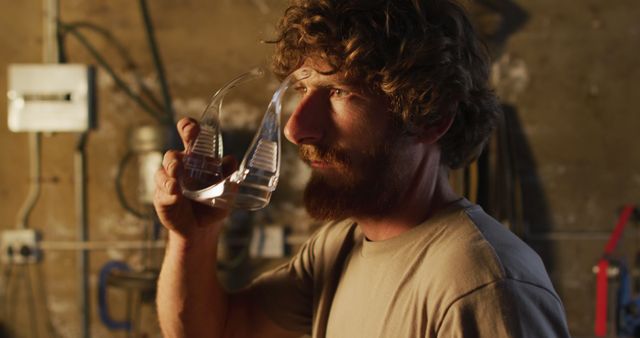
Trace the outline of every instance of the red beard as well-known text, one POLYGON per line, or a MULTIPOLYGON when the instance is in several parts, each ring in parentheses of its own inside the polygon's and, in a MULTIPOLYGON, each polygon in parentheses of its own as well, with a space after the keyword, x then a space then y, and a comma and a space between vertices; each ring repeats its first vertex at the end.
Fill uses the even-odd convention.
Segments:
POLYGON ((383 142, 364 151, 353 152, 348 150, 314 145, 302 145, 299 149, 300 157, 308 164, 317 161, 328 164, 329 170, 314 170, 304 192, 304 201, 307 211, 313 218, 321 220, 339 220, 351 217, 362 217, 377 218, 387 214, 397 207, 403 188, 403 177, 397 173, 399 169, 394 160, 394 155, 392 149, 397 149, 399 137, 385 137, 383 142))

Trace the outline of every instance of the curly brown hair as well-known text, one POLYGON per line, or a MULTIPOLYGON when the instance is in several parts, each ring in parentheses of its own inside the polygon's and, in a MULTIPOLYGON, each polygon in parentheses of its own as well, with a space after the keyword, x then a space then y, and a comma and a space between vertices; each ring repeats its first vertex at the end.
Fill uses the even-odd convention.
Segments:
POLYGON ((305 58, 312 56, 321 58, 331 66, 334 72, 342 72, 347 78, 371 85, 371 89, 388 96, 397 121, 406 135, 419 135, 428 124, 439 122, 441 118, 456 115, 451 128, 439 141, 443 163, 454 169, 464 166, 478 156, 495 125, 500 112, 498 101, 488 84, 490 61, 484 44, 480 42, 471 23, 462 7, 451 0, 294 0, 278 25, 278 36, 274 41, 276 49, 273 61, 273 70, 279 76, 285 76, 301 66, 305 58))

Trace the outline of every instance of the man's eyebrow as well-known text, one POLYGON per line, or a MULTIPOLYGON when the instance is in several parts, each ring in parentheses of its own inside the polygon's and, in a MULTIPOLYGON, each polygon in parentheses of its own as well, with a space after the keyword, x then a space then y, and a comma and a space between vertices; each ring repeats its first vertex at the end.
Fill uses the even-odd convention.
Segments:
POLYGON ((314 80, 310 81, 306 79, 300 82, 308 86, 319 88, 328 89, 338 87, 344 87, 355 90, 359 87, 352 82, 342 80, 334 79, 330 80, 326 79, 314 80))

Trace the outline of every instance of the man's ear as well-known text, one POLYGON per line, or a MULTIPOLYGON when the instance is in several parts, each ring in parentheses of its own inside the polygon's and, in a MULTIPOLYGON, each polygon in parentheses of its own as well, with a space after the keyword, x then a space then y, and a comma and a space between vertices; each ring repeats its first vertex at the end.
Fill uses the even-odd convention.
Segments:
POLYGON ((424 126, 424 130, 421 138, 420 136, 420 141, 426 144, 433 144, 437 142, 441 137, 445 135, 452 125, 455 119, 455 114, 452 114, 442 118, 434 123, 429 124, 424 126))

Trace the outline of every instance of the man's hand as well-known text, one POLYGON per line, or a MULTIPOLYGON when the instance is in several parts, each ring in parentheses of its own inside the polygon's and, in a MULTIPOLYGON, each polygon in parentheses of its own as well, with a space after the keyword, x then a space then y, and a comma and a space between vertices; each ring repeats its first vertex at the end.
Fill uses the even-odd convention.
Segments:
MULTIPOLYGON (((223 219, 228 215, 229 211, 211 207, 189 200, 182 195, 180 185, 180 176, 183 166, 184 152, 170 151, 165 154, 162 167, 155 175, 156 193, 154 199, 154 205, 160 220, 170 231, 168 244, 158 282, 157 303, 160 326, 165 337, 187 338, 198 337, 300 337, 299 333, 289 332, 276 325, 263 311, 253 299, 245 294, 237 293, 232 297, 222 287, 217 277, 217 240, 223 219)), ((197 123, 189 119, 181 119, 177 125, 178 130, 185 147, 195 140, 199 130, 197 123)), ((227 176, 235 170, 237 165, 231 157, 223 159, 223 174, 227 176)))
MULTIPOLYGON (((229 215, 229 210, 211 207, 190 200, 182 195, 180 184, 180 176, 183 171, 183 160, 185 153, 170 149, 164 156, 162 166, 155 174, 156 189, 153 203, 159 218, 163 225, 173 232, 186 239, 196 235, 198 228, 212 226, 220 227, 221 221, 229 215)), ((185 148, 194 141, 199 131, 199 125, 191 119, 183 118, 177 124, 177 129, 185 148)), ((231 157, 224 157, 223 162, 223 172, 225 176, 234 171, 237 164, 231 157)))

